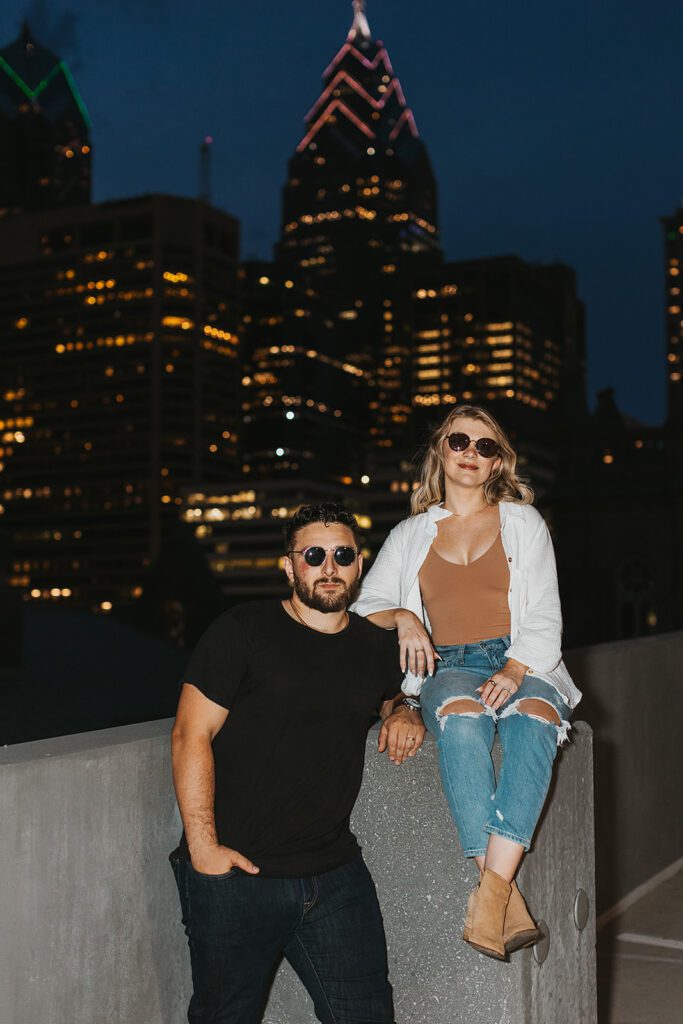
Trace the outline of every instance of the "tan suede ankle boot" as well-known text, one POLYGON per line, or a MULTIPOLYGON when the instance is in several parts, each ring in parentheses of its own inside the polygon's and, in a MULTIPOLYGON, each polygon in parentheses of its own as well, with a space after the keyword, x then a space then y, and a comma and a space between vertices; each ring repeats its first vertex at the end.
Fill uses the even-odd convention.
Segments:
POLYGON ((468 897, 465 921, 463 931, 463 940, 469 943, 469 935, 472 927, 472 923, 478 890, 478 885, 468 897))
POLYGON ((503 936, 505 949, 507 953, 531 946, 540 940, 541 934, 530 915, 524 900, 515 882, 513 880, 505 919, 503 936))
POLYGON ((510 883, 490 869, 485 869, 474 902, 472 918, 467 942, 480 952, 491 957, 502 960, 506 959, 506 951, 503 938, 503 932, 506 913, 511 891, 510 883))

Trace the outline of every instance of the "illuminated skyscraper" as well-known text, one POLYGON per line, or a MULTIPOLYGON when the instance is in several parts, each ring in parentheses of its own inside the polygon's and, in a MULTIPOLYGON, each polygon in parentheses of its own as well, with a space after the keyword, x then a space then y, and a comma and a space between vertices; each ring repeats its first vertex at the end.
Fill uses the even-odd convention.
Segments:
MULTIPOLYGON (((248 261, 240 269, 241 331, 244 347, 244 375, 242 379, 242 421, 238 472, 225 487, 204 485, 187 491, 182 518, 191 526, 226 602, 285 595, 288 589, 282 567, 282 524, 303 503, 314 501, 344 501, 359 512, 364 531, 371 528, 366 491, 362 483, 372 374, 345 358, 337 322, 330 307, 311 282, 291 274, 277 263, 248 261)), ((178 594, 177 603, 185 608, 189 599, 178 594)))
POLYGON ((242 468, 246 478, 296 476, 338 483, 346 478, 360 476, 368 417, 368 397, 371 375, 346 359, 339 346, 339 330, 325 301, 311 285, 289 278, 277 264, 248 262, 241 269, 242 323, 246 360, 242 402, 243 419, 242 468))
POLYGON ((583 315, 572 270, 564 265, 533 265, 513 256, 448 263, 438 277, 430 277, 415 291, 414 404, 419 408, 453 404, 462 401, 494 403, 513 398, 511 405, 549 412, 561 401, 566 378, 567 399, 576 414, 585 410, 580 378, 583 370, 583 315), (572 367, 579 380, 569 379, 572 367))
POLYGON ((65 62, 34 41, 25 24, 17 40, 0 51, 0 217, 21 212, 84 204, 90 201, 91 153, 89 117, 74 80, 65 62))
POLYGON ((574 271, 563 265, 533 265, 513 256, 449 263, 436 275, 429 275, 414 293, 413 399, 419 433, 424 437, 430 425, 442 418, 458 402, 471 402, 489 407, 514 437, 538 486, 552 479, 552 453, 564 424, 574 423, 585 415, 585 352, 583 308, 577 295, 574 271))
MULTIPOLYGON (((371 532, 372 520, 368 512, 368 495, 361 489, 353 489, 343 483, 334 484, 327 480, 293 475, 245 482, 229 487, 205 487, 199 491, 189 490, 185 496, 185 506, 182 517, 192 528, 212 574, 220 587, 226 604, 233 604, 247 600, 287 596, 289 588, 283 568, 283 529, 285 524, 303 504, 328 502, 343 503, 356 514, 364 538, 371 532)), ((178 592, 177 601, 185 605, 192 598, 178 592)), ((364 556, 369 556, 369 550, 363 545, 364 556)))
POLYGON ((665 233, 666 287, 665 295, 666 305, 668 400, 668 414, 672 424, 683 427, 683 233, 683 208, 679 208, 673 215, 662 219, 665 233))
POLYGON ((165 524, 177 520, 183 489, 199 481, 216 482, 234 472, 242 369, 238 343, 237 265, 238 225, 233 218, 201 202, 166 196, 149 197, 12 217, 0 222, 0 470, 1 525, 14 533, 13 584, 27 597, 77 600, 94 605, 125 602, 139 595, 139 580, 158 551, 165 524))
POLYGON ((388 448, 405 441, 410 419, 410 282, 415 274, 440 264, 437 218, 436 186, 426 150, 385 46, 371 35, 363 0, 355 0, 353 22, 346 41, 323 74, 323 90, 306 117, 306 130, 290 162, 283 200, 283 224, 276 260, 293 276, 310 280, 329 301, 333 318, 340 330, 341 346, 350 362, 374 374, 377 388, 372 407, 371 439, 379 446, 388 448))
POLYGON ((683 207, 662 219, 665 247, 665 304, 668 417, 663 426, 650 426, 619 410, 611 387, 598 392, 596 409, 587 416, 568 419, 560 471, 547 503, 554 530, 563 603, 564 634, 569 646, 601 642, 683 628, 683 548, 680 543, 680 525, 683 520, 683 452, 681 446, 683 417, 683 207), (591 578, 591 587, 585 588, 585 578, 591 578))

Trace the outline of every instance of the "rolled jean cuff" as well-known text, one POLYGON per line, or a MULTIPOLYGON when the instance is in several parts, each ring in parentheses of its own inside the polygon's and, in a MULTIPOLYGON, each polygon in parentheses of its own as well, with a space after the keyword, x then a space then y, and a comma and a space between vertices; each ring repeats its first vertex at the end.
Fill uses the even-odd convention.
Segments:
POLYGON ((513 833, 505 830, 493 824, 488 824, 484 826, 484 831, 490 835, 497 835, 523 846, 526 852, 530 849, 531 840, 513 833))
POLYGON ((487 850, 486 846, 480 848, 464 848, 463 851, 465 858, 485 857, 487 850))

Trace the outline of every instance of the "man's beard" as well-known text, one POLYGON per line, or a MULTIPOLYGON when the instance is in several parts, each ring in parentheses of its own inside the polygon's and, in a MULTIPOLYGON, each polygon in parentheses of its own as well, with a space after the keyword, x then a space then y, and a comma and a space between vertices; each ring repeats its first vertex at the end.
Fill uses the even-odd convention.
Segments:
POLYGON ((345 610, 356 600, 360 586, 360 577, 348 584, 338 577, 322 577, 308 587, 301 578, 294 574, 293 584, 295 593, 301 602, 311 609, 326 613, 337 612, 345 610), (321 591, 318 585, 322 583, 335 583, 340 584, 342 589, 332 592, 321 591))

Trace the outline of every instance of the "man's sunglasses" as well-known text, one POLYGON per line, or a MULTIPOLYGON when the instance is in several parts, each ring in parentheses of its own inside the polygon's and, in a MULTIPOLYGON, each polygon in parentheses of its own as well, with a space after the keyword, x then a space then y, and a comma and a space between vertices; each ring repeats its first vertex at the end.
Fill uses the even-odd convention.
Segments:
POLYGON ((353 563, 358 554, 357 550, 349 546, 338 546, 334 548, 324 548, 320 546, 312 546, 299 550, 294 549, 287 554, 298 553, 302 554, 305 560, 309 566, 316 567, 322 565, 325 560, 327 552, 333 552, 333 559, 338 566, 347 567, 353 563))
MULTIPOLYGON (((486 438, 480 438, 474 442, 474 446, 479 455, 488 459, 500 455, 500 445, 494 439, 485 437, 486 438)), ((465 432, 458 432, 450 434, 446 439, 450 448, 456 452, 462 452, 469 448, 472 440, 465 432)))

